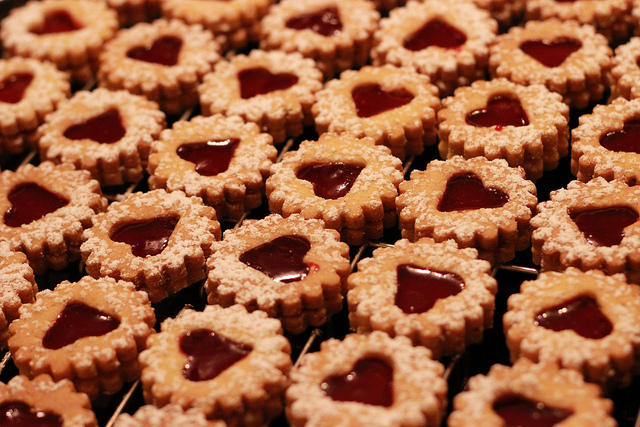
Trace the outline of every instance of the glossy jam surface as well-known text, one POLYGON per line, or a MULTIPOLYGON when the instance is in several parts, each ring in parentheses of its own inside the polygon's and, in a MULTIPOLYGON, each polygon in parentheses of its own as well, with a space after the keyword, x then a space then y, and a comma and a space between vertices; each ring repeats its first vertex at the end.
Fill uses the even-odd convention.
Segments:
POLYGON ((327 7, 316 12, 303 14, 288 19, 285 24, 288 28, 299 30, 308 29, 326 37, 336 36, 339 35, 342 29, 342 24, 337 7, 327 7))
POLYGON ((34 77, 32 73, 25 72, 23 73, 16 73, 5 78, 0 84, 0 102, 15 104, 22 100, 27 89, 34 77))
POLYGON ((248 355, 252 349, 250 346, 236 342, 224 336, 209 330, 202 329, 189 332, 180 337, 180 349, 188 358, 183 370, 183 375, 185 379, 192 381, 206 381, 217 377, 220 373, 248 355))
POLYGON ((111 144, 119 141, 126 133, 118 108, 112 108, 96 116, 89 119, 84 122, 73 125, 66 129, 63 135, 68 139, 75 140, 89 139, 104 144, 111 144))
POLYGON ((570 38, 562 37, 552 41, 546 40, 529 40, 524 42, 520 45, 520 49, 539 62, 547 67, 552 68, 561 65, 566 59, 570 55, 582 47, 582 43, 578 40, 570 38))
POLYGON ((304 167, 297 172, 297 178, 311 182, 316 196, 326 199, 335 199, 345 196, 350 190, 360 173, 364 168, 360 166, 342 163, 327 163, 325 164, 312 164, 304 167))
POLYGON ((55 194, 35 183, 28 182, 20 184, 13 188, 7 197, 11 205, 4 216, 4 220, 5 224, 11 227, 18 227, 28 224, 45 216, 67 205, 70 201, 55 194))
POLYGON ((42 342, 44 347, 48 349, 58 349, 73 343, 82 338, 93 336, 102 336, 118 328, 120 321, 94 308, 81 303, 71 303, 65 307, 63 311, 59 314, 57 319, 45 335, 42 342))
POLYGON ((167 66, 173 66, 177 64, 183 42, 181 38, 173 36, 164 36, 154 41, 152 44, 143 46, 138 46, 131 49, 127 52, 127 57, 137 60, 167 66))
POLYGON ((613 326, 607 317, 603 314, 595 300, 586 296, 582 296, 555 307, 553 307, 538 314, 535 319, 535 324, 554 331, 572 330, 583 337, 593 339, 599 339, 607 336, 612 332, 613 326))
POLYGON ((54 413, 42 411, 35 411, 28 405, 22 402, 5 402, 0 407, 0 427, 61 427, 63 424, 63 418, 54 413))
POLYGON ((388 92, 383 89, 379 84, 367 84, 356 87, 352 92, 352 98, 355 104, 358 117, 367 118, 400 107, 409 103, 413 100, 414 96, 411 92, 403 88, 388 92))
POLYGON ((471 173, 464 173, 450 178, 446 186, 445 191, 438 205, 438 210, 442 212, 447 212, 501 207, 509 201, 508 195, 499 189, 491 187, 485 187, 483 183, 478 177, 471 173))
POLYGON ((606 208, 581 211, 569 213, 571 218, 585 237, 589 243, 595 246, 606 246, 608 247, 620 244, 624 236, 624 228, 635 223, 638 219, 638 213, 627 207, 612 207, 606 208))
POLYGON ((346 375, 327 378, 322 385, 322 389, 326 395, 337 401, 341 401, 358 402, 366 404, 387 407, 393 405, 393 369, 388 363, 378 358, 370 357, 358 361, 354 366, 353 371, 346 375))
POLYGON ((179 157, 190 162, 195 164, 195 171, 201 175, 206 176, 214 176, 227 170, 231 160, 240 141, 237 137, 223 140, 212 140, 203 142, 187 143, 180 145, 176 151, 179 157))
POLYGON ((174 230, 179 218, 169 217, 163 218, 155 218, 150 220, 133 222, 125 224, 119 227, 111 234, 111 240, 124 243, 131 245, 133 255, 140 257, 144 257, 158 255, 165 249, 174 230))
POLYGON ((547 406, 541 403, 531 401, 518 396, 507 396, 494 403, 493 409, 506 423, 505 427, 551 427, 563 421, 574 413, 573 412, 547 406))
POLYGON ((239 72, 237 76, 240 83, 241 98, 248 99, 258 95, 265 94, 275 91, 288 89, 298 82, 298 76, 291 73, 273 73, 268 69, 260 67, 244 69, 239 72))
POLYGON ((278 237, 271 241, 244 252, 239 258, 241 262, 263 273, 276 281, 288 283, 304 279, 309 274, 309 267, 303 260, 310 248, 310 243, 306 238, 290 235, 278 237))
POLYGON ((505 126, 525 126, 529 125, 529 119, 519 100, 513 96, 507 95, 498 95, 490 98, 485 107, 468 113, 465 120, 467 124, 477 127, 495 127, 498 129, 505 126))
POLYGON ((464 281, 460 276, 454 273, 444 272, 419 267, 415 265, 407 264, 403 264, 397 266, 397 272, 398 288, 395 300, 395 304, 407 314, 425 312, 432 308, 435 303, 440 299, 455 295, 462 291, 464 287, 464 281))
POLYGON ((625 121, 622 131, 611 132, 607 133, 601 137, 600 144, 605 148, 611 151, 618 152, 627 152, 640 154, 640 119, 634 119, 625 121))
POLYGON ((64 10, 58 10, 47 14, 42 25, 31 29, 31 32, 38 35, 54 34, 75 31, 81 29, 83 26, 72 17, 68 11, 64 10))
POLYGON ((432 19, 405 40, 403 44, 406 49, 413 51, 419 51, 428 47, 433 46, 449 49, 457 48, 463 45, 467 39, 466 34, 442 19, 432 19))

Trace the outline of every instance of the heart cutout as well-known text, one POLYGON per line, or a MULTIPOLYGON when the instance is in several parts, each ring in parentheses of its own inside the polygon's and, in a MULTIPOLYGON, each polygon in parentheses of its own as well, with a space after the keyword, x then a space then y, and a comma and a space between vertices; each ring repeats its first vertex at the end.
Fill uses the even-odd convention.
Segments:
POLYGON ((75 31, 82 29, 83 26, 76 21, 67 10, 57 10, 46 14, 42 25, 32 28, 29 32, 39 35, 54 34, 75 31))
POLYGON ((22 100, 26 91, 33 79, 33 74, 29 73, 16 73, 5 78, 0 84, 0 102, 15 104, 22 100))
POLYGON ((64 133, 64 137, 73 140, 89 139, 104 144, 112 144, 123 138, 126 132, 118 109, 112 108, 82 123, 73 125, 66 129, 64 133))
POLYGON ((365 404, 387 407, 393 405, 393 369, 388 363, 378 358, 371 357, 359 360, 354 366, 353 370, 348 374, 341 376, 334 376, 326 379, 322 387, 325 394, 334 400, 339 401, 357 402, 365 404))
POLYGON ((164 218, 155 218, 148 220, 128 223, 116 228, 110 237, 113 241, 125 243, 131 246, 133 255, 140 257, 154 256, 160 254, 166 247, 179 219, 172 217, 166 217, 164 218))
POLYGON ((182 45, 182 39, 174 36, 164 36, 155 40, 151 45, 139 46, 133 48, 128 51, 127 55, 129 58, 146 62, 167 66, 173 66, 177 64, 182 45))
POLYGON ((628 226, 635 223, 639 218, 638 213, 627 207, 611 207, 574 212, 569 215, 573 221, 578 227, 589 243, 595 246, 604 246, 608 247, 620 244, 624 236, 624 229, 628 226))
POLYGON ((454 273, 437 271, 408 264, 403 264, 397 266, 397 277, 398 287, 395 299, 395 305, 402 309, 407 314, 425 312, 432 308, 435 303, 440 299, 446 298, 450 296, 456 295, 464 289, 464 280, 458 275, 454 273))
POLYGON ((241 98, 248 99, 261 94, 266 94, 274 91, 287 89, 298 83, 298 76, 290 73, 273 73, 268 69, 261 67, 243 69, 238 73, 238 77, 240 84, 241 98))
POLYGON ((311 13, 302 14, 291 18, 286 21, 286 27, 293 29, 300 30, 308 29, 326 37, 337 36, 339 35, 342 29, 342 23, 340 19, 339 12, 336 7, 327 7, 318 11, 311 13))
POLYGON ((309 271, 309 267, 303 260, 310 248, 310 242, 305 238, 297 236, 287 235, 289 236, 282 236, 244 252, 239 258, 241 262, 263 273, 276 281, 287 283, 301 280, 305 278, 309 271))
POLYGON ((544 311, 538 314, 535 319, 535 324, 554 331, 572 330, 583 337, 591 339, 597 339, 604 338, 612 332, 613 326, 607 317, 603 314, 595 300, 589 297, 579 297, 575 299, 544 311))
POLYGON ((66 306, 59 315, 54 323, 44 336, 42 342, 44 347, 48 349, 58 349, 73 343, 82 338, 92 336, 102 336, 118 328, 120 321, 94 308, 81 303, 73 303, 66 306))
POLYGON ((179 157, 195 164, 195 171, 203 176, 214 176, 227 170, 237 147, 240 142, 240 138, 230 138, 222 140, 212 140, 204 142, 186 143, 179 146, 176 152, 179 157))
POLYGON ((509 198, 507 194, 497 188, 489 187, 485 187, 482 181, 472 173, 465 173, 451 177, 447 183, 444 193, 438 205, 438 210, 442 212, 446 212, 470 210, 486 208, 497 208, 502 206, 508 202, 509 198))
POLYGON ((22 402, 17 401, 4 403, 0 407, 0 425, 10 427, 62 427, 64 421, 62 417, 52 412, 44 411, 35 411, 28 405, 22 402))
POLYGON ((519 426, 520 427, 552 427, 560 423, 573 414, 573 411, 569 411, 548 406, 538 402, 531 401, 515 395, 508 395, 497 400, 493 406, 494 411, 506 422, 505 427, 519 426))
POLYGON ((13 188, 7 197, 11 205, 4 216, 4 220, 5 224, 11 227, 18 227, 28 224, 41 218, 67 205, 69 200, 55 194, 35 183, 22 183, 13 188))
POLYGON ((499 129, 505 126, 525 126, 529 124, 528 117, 519 100, 511 95, 495 95, 490 98, 485 107, 468 113, 466 117, 466 123, 476 127, 491 127, 495 126, 499 129))
POLYGON ((547 67, 552 68, 561 65, 566 59, 570 55, 582 47, 582 43, 578 40, 566 37, 561 37, 552 41, 546 40, 527 40, 520 45, 520 49, 528 55, 547 67))
POLYGON ((442 19, 435 18, 429 21, 405 40, 403 46, 407 49, 413 51, 419 51, 428 47, 433 46, 449 49, 457 48, 463 45, 467 39, 466 34, 442 19))
POLYGON ((611 151, 618 152, 627 152, 640 154, 640 119, 633 119, 631 120, 625 121, 622 131, 610 132, 602 136, 600 140, 600 145, 611 151))
POLYGON ((352 92, 352 98, 355 104, 357 115, 362 118, 366 118, 400 107, 409 103, 413 100, 414 95, 403 87, 393 91, 386 91, 378 84, 367 84, 356 87, 352 92))
POLYGON ((326 199, 335 199, 345 196, 350 190, 363 168, 364 167, 342 163, 329 163, 325 164, 312 164, 304 167, 297 172, 297 178, 311 182, 316 196, 326 199))

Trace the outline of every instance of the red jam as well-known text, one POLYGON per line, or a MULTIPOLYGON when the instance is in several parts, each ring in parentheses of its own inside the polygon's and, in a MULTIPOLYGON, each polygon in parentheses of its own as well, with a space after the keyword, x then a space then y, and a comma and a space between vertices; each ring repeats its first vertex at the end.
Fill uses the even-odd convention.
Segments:
POLYGON ((449 49, 457 48, 463 45, 467 39, 465 33, 443 20, 435 18, 428 22, 404 41, 404 47, 409 50, 414 51, 419 51, 428 47, 433 46, 449 49))
POLYGON ((640 119, 634 119, 625 121, 622 131, 609 132, 600 138, 600 145, 611 151, 618 152, 640 153, 640 119))
POLYGON ((0 427, 62 427, 64 419, 55 413, 43 411, 35 411, 28 405, 22 402, 8 402, 0 405, 0 427))
POLYGON ((121 117, 118 108, 112 108, 84 122, 70 126, 64 133, 64 137, 73 140, 90 139, 99 143, 106 144, 111 144, 119 141, 125 135, 126 131, 123 125, 121 117))
POLYGON ((612 332, 613 326, 607 317, 603 314, 595 300, 590 297, 582 296, 561 305, 553 307, 538 314, 535 320, 535 324, 554 331, 572 330, 583 337, 591 339, 599 339, 607 336, 612 332))
POLYGON ((312 164, 304 167, 297 172, 297 178, 312 182, 315 195, 327 199, 336 199, 345 196, 350 190, 363 168, 362 166, 353 165, 341 163, 329 163, 325 164, 312 164))
POLYGON ((413 100, 414 96, 411 92, 403 88, 390 92, 384 91, 379 84, 367 84, 359 86, 352 91, 352 98, 355 104, 358 117, 367 118, 400 107, 409 103, 413 100))
POLYGON ((173 66, 178 63, 178 59, 182 45, 182 39, 174 36, 165 36, 156 40, 150 45, 140 46, 132 48, 127 52, 127 57, 137 60, 167 66, 173 66))
POLYGON ((506 422, 505 427, 551 427, 560 423, 573 414, 574 412, 552 407, 517 396, 508 396, 497 401, 493 406, 494 411, 506 422))
POLYGON ((638 220, 638 213, 627 207, 611 207, 570 213, 571 218, 585 237, 589 243, 595 246, 606 246, 608 247, 620 244, 624 236, 624 229, 638 220))
POLYGON ((470 210, 488 208, 497 208, 501 207, 509 201, 508 195, 499 189, 491 187, 487 188, 480 179, 471 173, 465 173, 451 177, 448 181, 443 195, 438 206, 438 210, 442 212, 446 212, 470 210))
POLYGON ((67 205, 69 200, 55 194, 35 183, 22 183, 13 188, 7 197, 11 205, 4 216, 4 220, 5 224, 11 227, 18 227, 28 224, 41 218, 67 205))
POLYGON ((245 344, 236 342, 212 331, 204 329, 189 332, 180 337, 180 349, 188 358, 183 370, 183 375, 185 379, 192 381, 205 381, 210 380, 216 377, 222 372, 246 356, 252 351, 251 347, 245 344))
POLYGON ((517 127, 529 125, 528 117, 519 100, 509 95, 494 95, 488 101, 486 107, 468 113, 466 117, 466 123, 476 127, 491 127, 495 126, 500 128, 506 126, 515 126, 517 127))
POLYGON ((21 73, 17 73, 7 77, 0 83, 0 102, 15 104, 22 100, 27 89, 34 77, 32 73, 25 72, 21 73))
POLYGON ((387 407, 393 405, 393 369, 388 363, 378 358, 372 357, 359 360, 355 365, 352 372, 342 376, 329 377, 321 386, 325 394, 334 400, 339 401, 357 402, 365 404, 387 407))
POLYGON ((53 34, 76 31, 84 27, 74 19, 68 11, 64 10, 58 10, 49 13, 46 15, 42 26, 33 27, 30 31, 31 33, 39 35, 53 34))
POLYGON ((285 25, 289 28, 297 30, 301 30, 308 29, 326 37, 337 36, 339 35, 342 29, 342 24, 337 7, 327 7, 316 12, 298 15, 287 20, 285 25))
POLYGON ((403 264, 397 266, 397 274, 398 288, 395 300, 395 304, 407 314, 425 312, 432 308, 435 303, 440 299, 446 298, 450 296, 456 295, 464 289, 464 280, 458 275, 454 273, 437 271, 408 264, 403 264))
POLYGON ((118 328, 120 321, 94 308, 81 303, 71 303, 65 307, 63 311, 59 314, 57 319, 45 335, 42 342, 45 348, 55 350, 66 346, 73 343, 82 338, 87 337, 104 335, 118 328))
POLYGON ((552 41, 544 40, 529 40, 524 42, 520 45, 520 49, 528 55, 547 67, 553 68, 562 64, 568 56, 582 47, 582 43, 578 40, 565 37, 561 37, 552 41))
POLYGON ((167 217, 163 218, 156 218, 140 222, 134 222, 125 224, 117 228, 110 237, 114 241, 125 243, 131 245, 133 256, 144 257, 158 255, 165 249, 179 219, 172 217, 167 217))
POLYGON ((212 140, 204 142, 188 143, 183 144, 178 147, 177 152, 179 157, 195 164, 195 171, 201 175, 206 176, 214 176, 227 170, 231 160, 240 141, 237 137, 221 140, 212 140))
POLYGON ((288 89, 298 82, 298 76, 290 73, 273 73, 269 70, 262 67, 257 67, 253 68, 240 70, 237 75, 240 83, 241 97, 244 99, 248 99, 258 95, 265 94, 275 91, 288 89))
POLYGON ((288 283, 302 280, 309 274, 309 266, 303 260, 310 248, 310 242, 305 238, 297 236, 288 235, 279 237, 271 241, 244 252, 239 258, 241 262, 263 273, 276 281, 288 283))

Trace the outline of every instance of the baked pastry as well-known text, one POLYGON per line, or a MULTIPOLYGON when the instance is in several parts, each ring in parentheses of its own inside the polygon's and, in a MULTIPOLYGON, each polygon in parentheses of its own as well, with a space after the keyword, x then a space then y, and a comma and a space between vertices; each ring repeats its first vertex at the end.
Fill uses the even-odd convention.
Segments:
POLYGON ((364 240, 380 238, 384 229, 393 226, 397 220, 394 206, 398 185, 403 181, 401 161, 390 154, 389 148, 375 145, 375 141, 370 137, 357 138, 350 134, 337 135, 324 132, 317 141, 303 141, 297 151, 290 151, 285 154, 281 162, 274 164, 265 185, 270 211, 287 217, 298 212, 306 219, 322 219, 326 227, 338 230, 344 242, 354 245, 361 244, 364 240))
POLYGON ((353 70, 344 71, 339 78, 327 82, 326 87, 317 94, 317 101, 313 107, 316 129, 319 134, 326 132, 340 133, 347 132, 360 138, 366 136, 373 138, 378 145, 387 145, 393 154, 403 160, 407 157, 422 153, 425 145, 433 145, 436 141, 436 114, 440 107, 437 87, 431 84, 427 77, 407 68, 399 68, 389 65, 379 67, 366 66, 357 71, 353 70))
POLYGON ((506 159, 511 167, 523 166, 529 180, 538 180, 542 175, 544 170, 556 169, 559 159, 568 154, 569 140, 569 107, 563 103, 560 95, 539 84, 525 86, 511 82, 503 78, 499 78, 489 81, 476 81, 470 86, 457 89, 454 96, 443 99, 443 107, 438 114, 439 151, 442 158, 449 158, 458 155, 468 158, 483 156, 489 159, 502 158, 506 159))
POLYGON ((625 44, 618 46, 615 50, 615 54, 613 60, 613 65, 611 73, 613 81, 610 98, 613 99, 620 97, 630 100, 640 97, 640 69, 638 51, 640 48, 640 37, 633 37, 625 44))
POLYGON ((350 270, 348 245, 339 241, 339 234, 334 230, 325 230, 322 221, 304 218, 296 214, 283 219, 280 215, 272 214, 261 220, 245 220, 239 228, 227 230, 222 241, 214 244, 212 256, 207 260, 208 278, 205 286, 209 304, 218 304, 226 307, 236 304, 243 304, 250 312, 257 309, 267 312, 269 316, 280 319, 285 330, 295 334, 303 332, 309 326, 320 326, 326 322, 329 316, 342 310, 347 276, 350 270))
POLYGON ((522 16, 528 0, 472 0, 479 8, 489 11, 492 17, 500 24, 501 28, 506 28, 514 23, 518 23, 522 16))
POLYGON ((54 290, 44 290, 38 293, 35 303, 22 306, 20 310, 20 317, 10 325, 11 337, 8 343, 15 364, 22 374, 32 378, 42 374, 49 374, 57 381, 68 379, 72 381, 78 391, 86 393, 93 399, 101 393, 111 394, 120 390, 124 383, 138 378, 141 369, 137 355, 144 349, 147 338, 154 333, 155 314, 146 293, 136 291, 132 283, 107 278, 95 279, 85 276, 77 282, 62 281, 54 290))
POLYGON ((107 276, 133 282, 138 290, 146 290, 152 302, 157 302, 178 291, 205 278, 205 261, 211 253, 211 244, 220 238, 221 233, 214 209, 203 204, 200 198, 187 196, 179 191, 168 193, 163 190, 154 190, 146 193, 133 193, 125 201, 112 203, 106 212, 93 218, 93 226, 85 231, 83 236, 84 242, 80 248, 87 273, 96 278, 107 276))
POLYGON ((106 2, 110 8, 116 10, 119 22, 121 27, 128 27, 140 22, 151 21, 159 18, 161 13, 160 8, 161 0, 93 0, 98 1, 106 2))
POLYGON ((161 408, 158 408, 152 405, 146 405, 138 409, 133 415, 123 414, 119 415, 115 421, 112 427, 158 427, 175 426, 204 427, 227 427, 226 423, 220 420, 211 421, 206 419, 203 412, 197 408, 193 408, 185 411, 179 406, 175 404, 169 404, 161 408))

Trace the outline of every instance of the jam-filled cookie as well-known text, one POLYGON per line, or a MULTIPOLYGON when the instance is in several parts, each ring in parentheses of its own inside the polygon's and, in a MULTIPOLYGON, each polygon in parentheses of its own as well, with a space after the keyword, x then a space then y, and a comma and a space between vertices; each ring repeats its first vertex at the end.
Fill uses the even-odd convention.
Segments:
POLYGON ((375 141, 370 137, 358 138, 352 135, 323 133, 317 141, 303 141, 297 151, 286 152, 281 162, 274 164, 265 185, 270 211, 287 217, 298 212, 307 219, 315 218, 323 220, 326 227, 338 230, 344 242, 354 245, 360 244, 366 239, 376 239, 381 237, 384 229, 396 224, 395 201, 399 186, 403 179, 401 160, 391 155, 389 147, 375 145, 375 141))
POLYGON ((519 85, 502 78, 489 81, 476 81, 470 86, 458 88, 454 96, 443 99, 443 107, 438 114, 439 151, 442 158, 449 158, 458 155, 468 158, 483 156, 489 159, 505 158, 511 167, 523 166, 529 180, 535 180, 541 177, 544 170, 555 169, 560 158, 568 155, 569 139, 569 107, 563 103, 560 95, 539 84, 527 86, 519 85))
POLYGON ((480 8, 489 11, 491 15, 500 25, 500 26, 505 28, 516 22, 521 18, 528 0, 472 0, 480 8))
POLYGON ((240 304, 227 308, 216 306, 207 306, 202 313, 186 309, 177 319, 167 319, 161 324, 162 331, 148 339, 148 349, 141 354, 143 391, 146 401, 160 407, 170 404, 178 404, 184 409, 197 408, 203 411, 208 419, 222 419, 231 425, 262 426, 281 412, 284 391, 288 384, 288 374, 291 367, 290 344, 283 334, 279 320, 269 318, 260 310, 249 313, 240 304))
POLYGON ((349 317, 351 328, 361 333, 380 330, 392 336, 407 336, 416 344, 425 346, 432 351, 434 358, 461 353, 468 344, 481 342, 485 328, 491 328, 493 322, 494 296, 497 290, 497 283, 491 275, 491 265, 486 261, 477 259, 477 251, 471 248, 458 249, 457 244, 450 240, 438 244, 429 238, 423 238, 412 244, 404 238, 395 243, 393 247, 375 249, 372 258, 364 258, 358 264, 358 271, 348 277, 349 291, 347 297, 349 305, 349 317))
POLYGON ((340 133, 347 132, 359 137, 373 137, 377 144, 388 146, 393 154, 402 160, 406 157, 422 153, 425 145, 433 145, 436 141, 436 114, 440 107, 437 87, 431 84, 427 77, 407 68, 399 68, 389 65, 379 67, 367 66, 357 71, 353 70, 344 71, 339 78, 328 82, 323 90, 317 94, 317 101, 312 110, 315 117, 316 130, 320 133, 329 132, 340 133))
POLYGON ((580 371, 588 381, 604 385, 623 386, 628 385, 633 375, 638 373, 640 365, 640 325, 637 321, 640 315, 640 287, 627 283, 622 275, 607 276, 600 270, 581 271, 571 267, 563 272, 542 272, 536 281, 523 281, 519 294, 512 295, 508 301, 508 310, 503 318, 506 339, 512 361, 525 357, 536 362, 555 362, 562 367, 580 371))
POLYGON ((618 46, 615 50, 615 54, 613 59, 612 76, 611 98, 614 99, 620 97, 630 100, 640 97, 640 56, 638 53, 640 49, 640 37, 633 37, 625 44, 618 46))
POLYGON ((261 133, 257 125, 253 123, 246 123, 238 116, 227 117, 218 114, 208 117, 195 117, 187 121, 175 122, 172 129, 162 132, 158 141, 153 143, 148 168, 150 174, 149 185, 152 189, 164 188, 170 191, 183 191, 189 196, 201 197, 206 204, 215 208, 219 219, 238 219, 246 212, 259 206, 262 202, 265 181, 269 174, 270 167, 276 159, 277 152, 269 135, 261 133))
POLYGON ((138 358, 139 353, 145 349, 147 338, 154 333, 155 314, 146 293, 136 291, 133 283, 106 278, 96 279, 85 276, 77 282, 62 281, 53 291, 47 290, 39 292, 35 303, 23 306, 20 310, 20 318, 10 325, 11 337, 8 344, 15 364, 21 373, 31 378, 41 374, 48 374, 58 381, 66 378, 73 382, 77 390, 86 393, 93 399, 101 393, 111 394, 118 391, 124 383, 138 378, 141 368, 138 358))
POLYGON ((322 343, 320 351, 304 355, 299 366, 291 372, 292 385, 286 391, 286 416, 292 426, 317 425, 382 426, 403 426, 407 425, 440 426, 446 407, 447 383, 443 378, 444 368, 440 363, 431 359, 431 352, 423 347, 413 347, 409 339, 402 337, 391 338, 387 334, 377 331, 369 335, 351 334, 342 341, 330 339, 322 343))
POLYGON ((330 78, 350 68, 363 66, 367 62, 373 34, 378 24, 380 16, 373 1, 365 0, 282 0, 271 8, 261 23, 260 47, 267 50, 281 50, 287 52, 299 52, 305 57, 314 59, 326 78, 330 78))
POLYGON ((559 425, 576 427, 590 425, 608 427, 616 427, 617 423, 611 414, 613 409, 612 401, 602 397, 602 390, 597 385, 586 383, 580 373, 567 369, 561 369, 554 363, 543 362, 536 364, 522 357, 512 367, 494 364, 487 375, 476 375, 469 380, 467 390, 457 395, 453 400, 454 410, 448 418, 448 427, 464 427, 472 425, 478 427, 526 426, 559 425))
POLYGON ((483 157, 476 157, 466 160, 459 156, 444 161, 434 160, 428 164, 425 171, 415 170, 411 173, 410 180, 400 184, 400 194, 396 202, 402 236, 414 241, 422 237, 432 237, 437 243, 452 238, 461 248, 472 247, 478 249, 480 257, 491 262, 503 262, 513 259, 515 252, 529 247, 529 222, 537 205, 536 186, 526 178, 523 168, 511 168, 504 159, 489 160, 483 157))
POLYGON ((71 164, 55 165, 50 162, 43 162, 38 167, 28 164, 20 167, 15 171, 3 171, 0 176, 0 239, 8 241, 12 250, 24 252, 35 274, 42 274, 49 269, 59 270, 65 268, 69 262, 80 259, 80 247, 83 230, 91 226, 92 216, 107 209, 107 202, 102 193, 98 182, 91 179, 88 172, 75 170, 71 164))
POLYGON ((84 242, 80 248, 87 272, 94 277, 108 276, 133 282, 137 289, 147 291, 152 302, 156 302, 196 282, 205 278, 205 260, 210 256, 212 243, 220 238, 221 232, 214 208, 203 205, 201 198, 187 196, 181 191, 168 192, 161 189, 143 193, 133 193, 125 201, 112 203, 106 212, 93 217, 93 226, 84 232, 84 242))
POLYGON ((92 0, 95 1, 99 1, 106 2, 108 6, 116 11, 119 21, 121 27, 127 27, 137 23, 151 21, 160 17, 161 12, 160 7, 161 0, 92 0))
POLYGON ((322 87, 322 74, 313 60, 303 57, 297 52, 289 53, 274 51, 253 50, 247 55, 236 55, 230 61, 218 63, 213 72, 205 76, 204 83, 198 88, 202 113, 208 115, 219 113, 227 115, 240 115, 247 121, 257 123, 263 131, 272 135, 276 144, 282 143, 288 138, 295 137, 303 133, 304 127, 314 124, 310 109, 316 100, 315 95, 322 87))
POLYGON ((207 420, 202 411, 197 408, 192 408, 186 411, 176 404, 169 404, 161 408, 151 405, 146 405, 139 408, 133 415, 123 414, 119 415, 112 427, 155 427, 178 426, 201 427, 226 427, 227 425, 223 420, 207 420))
POLYGON ((388 64, 410 67, 430 77, 431 81, 439 87, 441 96, 448 95, 457 87, 467 85, 471 82, 485 77, 489 54, 489 45, 494 41, 498 28, 496 21, 492 19, 487 11, 479 9, 473 3, 447 2, 437 0, 417 1, 408 1, 406 6, 397 8, 391 11, 389 17, 381 20, 380 25, 374 36, 374 46, 371 53, 374 65, 388 64))
POLYGON ((282 321, 284 330, 294 333, 301 333, 309 326, 319 326, 325 323, 328 317, 342 309, 343 294, 346 289, 346 278, 350 270, 348 245, 340 241, 338 232, 326 229, 321 221, 313 219, 305 219, 298 215, 292 215, 286 218, 273 214, 261 220, 245 220, 239 228, 225 231, 222 241, 214 244, 213 254, 207 262, 208 279, 205 285, 209 304, 219 304, 226 307, 235 304, 243 304, 249 310, 259 309, 282 321))

